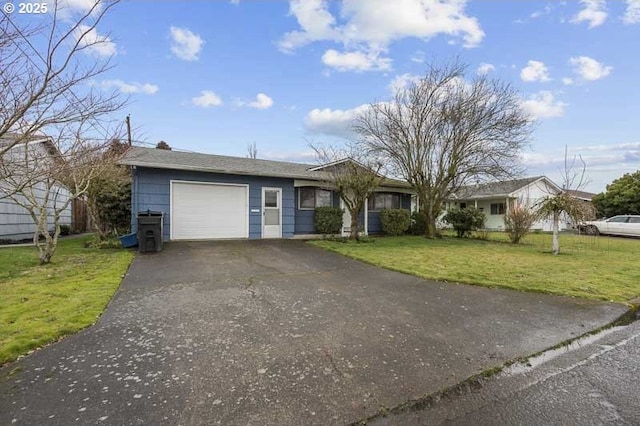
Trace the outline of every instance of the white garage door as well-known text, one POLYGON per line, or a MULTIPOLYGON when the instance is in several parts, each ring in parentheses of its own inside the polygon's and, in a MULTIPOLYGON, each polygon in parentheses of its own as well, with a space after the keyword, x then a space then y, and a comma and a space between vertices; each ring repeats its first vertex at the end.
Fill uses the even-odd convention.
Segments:
POLYGON ((229 238, 248 238, 248 205, 247 186, 183 182, 172 182, 171 209, 171 240, 187 240, 229 238))

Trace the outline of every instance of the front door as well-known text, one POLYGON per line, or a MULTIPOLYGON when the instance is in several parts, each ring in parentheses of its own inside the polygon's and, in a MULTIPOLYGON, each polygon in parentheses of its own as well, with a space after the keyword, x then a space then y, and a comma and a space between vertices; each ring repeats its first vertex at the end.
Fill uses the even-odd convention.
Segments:
POLYGON ((282 238, 281 212, 282 192, 281 188, 262 188, 262 208, 263 212, 262 231, 262 238, 282 238))

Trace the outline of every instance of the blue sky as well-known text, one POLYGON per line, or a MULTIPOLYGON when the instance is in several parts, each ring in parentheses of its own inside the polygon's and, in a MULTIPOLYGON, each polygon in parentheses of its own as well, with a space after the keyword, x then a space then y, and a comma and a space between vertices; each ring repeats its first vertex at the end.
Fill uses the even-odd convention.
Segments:
MULTIPOLYGON (((131 95, 131 102, 122 112, 123 117, 129 113, 139 138, 153 144, 163 139, 175 148, 208 153, 245 156, 248 144, 256 142, 259 158, 315 162, 307 142, 333 143, 348 135, 348 122, 365 104, 390 97, 391 87, 424 72, 428 63, 444 63, 456 57, 469 65, 469 76, 482 71, 512 83, 521 95, 524 107, 539 119, 530 148, 523 154, 529 175, 544 174, 559 182, 565 144, 571 155, 583 155, 591 182, 586 189, 599 193, 611 180, 640 168, 640 1, 509 1, 417 0, 273 1, 123 1, 98 26, 98 36, 108 36, 110 41, 92 56, 113 54, 114 68, 97 83, 131 95)), ((66 0, 69 7, 81 9, 91 0, 66 0)))

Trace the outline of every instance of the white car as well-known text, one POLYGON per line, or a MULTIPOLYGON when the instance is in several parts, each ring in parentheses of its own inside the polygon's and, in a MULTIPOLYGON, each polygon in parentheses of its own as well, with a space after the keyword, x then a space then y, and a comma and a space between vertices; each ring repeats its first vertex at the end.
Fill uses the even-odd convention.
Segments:
POLYGON ((580 225, 580 230, 589 235, 596 235, 603 234, 610 235, 633 236, 640 237, 640 215, 619 215, 610 218, 596 221, 587 221, 580 225))

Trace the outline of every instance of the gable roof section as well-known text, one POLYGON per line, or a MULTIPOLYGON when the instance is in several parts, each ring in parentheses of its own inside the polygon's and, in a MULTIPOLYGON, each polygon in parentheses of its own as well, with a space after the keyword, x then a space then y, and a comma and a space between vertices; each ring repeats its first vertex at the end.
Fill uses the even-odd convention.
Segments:
MULTIPOLYGON (((120 161, 121 164, 133 166, 164 169, 185 170, 238 175, 294 178, 320 181, 329 179, 329 174, 321 170, 324 166, 267 160, 207 154, 164 150, 152 148, 131 147, 120 161)), ((402 187, 409 186, 404 182, 386 178, 384 185, 402 187)))
POLYGON ((586 201, 591 201, 596 194, 597 196, 597 194, 589 192, 577 190, 566 190, 567 193, 572 196, 579 199, 586 201))
POLYGON ((560 190, 560 188, 546 177, 544 176, 537 176, 525 178, 486 183, 477 185, 471 185, 463 187, 455 193, 455 199, 472 199, 481 198, 506 197, 519 190, 528 186, 537 181, 544 180, 551 186, 560 190))

